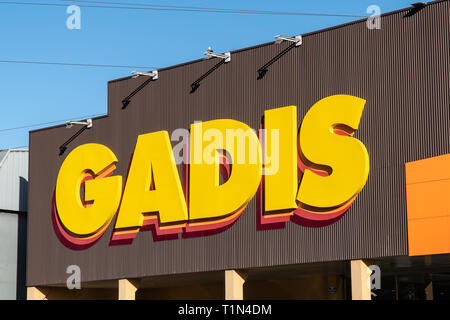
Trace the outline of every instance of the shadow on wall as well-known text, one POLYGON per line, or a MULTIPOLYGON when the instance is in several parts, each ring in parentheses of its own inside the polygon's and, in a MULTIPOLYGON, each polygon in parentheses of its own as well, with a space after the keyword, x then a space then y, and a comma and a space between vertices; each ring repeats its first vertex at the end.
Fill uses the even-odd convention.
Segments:
POLYGON ((418 2, 411 5, 413 6, 408 13, 403 16, 403 18, 407 18, 412 16, 414 15, 426 7, 426 4, 421 2, 418 2))
POLYGON ((26 300, 27 295, 26 280, 26 263, 27 235, 27 212, 28 190, 28 181, 24 178, 20 176, 19 201, 18 226, 17 257, 17 265, 16 288, 16 299, 21 300, 26 300))

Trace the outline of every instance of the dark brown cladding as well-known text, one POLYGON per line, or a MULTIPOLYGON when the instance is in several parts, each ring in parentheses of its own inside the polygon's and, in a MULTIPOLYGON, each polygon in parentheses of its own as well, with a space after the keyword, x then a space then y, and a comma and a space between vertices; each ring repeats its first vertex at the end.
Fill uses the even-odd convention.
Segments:
POLYGON ((267 74, 259 81, 257 70, 290 44, 271 43, 234 52, 230 63, 221 66, 202 81, 197 90, 191 94, 191 83, 217 63, 217 59, 201 60, 160 71, 159 79, 151 83, 134 96, 126 109, 122 109, 122 100, 146 79, 125 78, 110 82, 108 88, 108 116, 94 120, 94 126, 71 143, 63 156, 58 156, 58 147, 78 129, 59 127, 30 132, 30 176, 27 285, 65 283, 67 266, 73 264, 81 266, 83 281, 242 268, 404 255, 408 255, 404 170, 404 162, 450 153, 449 48, 449 2, 434 2, 410 17, 405 17, 408 11, 400 11, 382 16, 381 30, 368 30, 365 20, 304 36, 302 45, 291 50, 268 68, 267 74), (256 231, 256 205, 254 199, 236 224, 227 231, 212 236, 154 242, 150 231, 139 233, 131 245, 109 246, 112 225, 98 242, 88 250, 74 251, 64 247, 56 237, 51 220, 51 201, 59 169, 66 155, 78 145, 93 142, 107 145, 120 159, 116 173, 125 176, 138 134, 164 130, 171 132, 177 128, 188 128, 193 121, 226 118, 237 119, 257 129, 264 110, 290 105, 297 105, 299 123, 309 108, 320 99, 335 94, 350 94, 367 100, 357 136, 366 146, 370 157, 370 171, 367 183, 354 204, 341 220, 324 228, 308 228, 288 222, 283 230, 256 231))

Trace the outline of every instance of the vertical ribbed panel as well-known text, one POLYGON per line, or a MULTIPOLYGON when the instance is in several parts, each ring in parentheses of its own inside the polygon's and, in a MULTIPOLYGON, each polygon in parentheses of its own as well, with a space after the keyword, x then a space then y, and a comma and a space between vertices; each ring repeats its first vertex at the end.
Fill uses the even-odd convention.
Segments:
POLYGON ((28 150, 11 150, 0 151, 0 300, 9 300, 21 297, 24 278, 24 260, 22 260, 25 253, 24 239, 26 236, 26 216, 24 213, 27 209, 28 162, 28 150))
POLYGON ((335 94, 350 94, 367 100, 357 136, 366 146, 370 157, 370 171, 367 184, 351 208, 341 220, 324 228, 309 228, 287 222, 285 229, 262 231, 256 230, 256 205, 254 199, 232 229, 213 236, 154 242, 150 232, 141 232, 131 245, 108 247, 111 226, 98 243, 85 251, 72 251, 64 247, 55 237, 50 218, 51 197, 59 168, 64 158, 57 155, 58 147, 77 129, 54 128, 32 132, 30 139, 31 156, 30 171, 31 184, 28 265, 28 285, 65 282, 66 265, 79 264, 83 273, 83 281, 253 267, 403 255, 408 254, 407 241, 404 163, 450 152, 449 129, 450 125, 449 102, 449 2, 440 2, 428 6, 411 17, 405 17, 405 10, 384 16, 381 30, 368 30, 364 21, 304 36, 302 46, 293 49, 272 65, 263 79, 257 80, 257 70, 289 44, 273 43, 233 52, 231 62, 223 65, 202 81, 196 92, 190 93, 190 84, 217 63, 216 59, 197 61, 160 71, 159 79, 151 83, 135 96, 125 110, 121 110, 121 100, 146 79, 123 79, 109 83, 109 116, 96 120, 92 129, 88 130, 70 145, 66 155, 78 145, 90 142, 102 143, 112 149, 119 159, 117 174, 125 175, 137 135, 160 130, 188 129, 190 124, 197 120, 205 121, 221 118, 236 119, 258 129, 263 110, 290 105, 297 105, 299 124, 309 108, 320 99, 335 94))
POLYGON ((27 210, 28 165, 28 150, 16 150, 12 149, 2 151, 3 155, 0 160, 0 210, 23 211, 27 210))

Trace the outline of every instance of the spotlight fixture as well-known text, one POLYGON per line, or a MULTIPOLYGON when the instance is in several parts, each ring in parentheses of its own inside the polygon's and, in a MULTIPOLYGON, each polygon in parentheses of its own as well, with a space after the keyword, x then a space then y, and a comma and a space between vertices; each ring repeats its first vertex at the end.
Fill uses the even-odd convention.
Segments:
POLYGON ((132 78, 136 78, 140 76, 147 76, 151 78, 153 80, 157 80, 158 78, 158 71, 156 70, 154 70, 150 72, 136 71, 132 71, 131 73, 133 74, 132 78))
POLYGON ((279 39, 274 43, 280 43, 283 41, 287 41, 295 43, 295 46, 300 46, 302 43, 302 36, 300 35, 294 36, 296 37, 292 37, 281 35, 277 35, 273 38, 279 39))
POLYGON ((74 126, 72 125, 82 125, 87 126, 85 127, 89 129, 91 128, 93 124, 92 119, 88 119, 85 121, 70 121, 66 123, 66 128, 70 128, 74 126))
POLYGON ((227 63, 231 61, 231 54, 230 52, 220 53, 216 53, 210 48, 212 47, 208 47, 208 49, 205 53, 204 51, 204 55, 206 55, 209 57, 214 57, 218 58, 223 59, 225 63, 227 63))
POLYGON ((72 128, 74 124, 75 125, 82 125, 82 128, 80 129, 74 134, 63 144, 59 147, 59 156, 63 155, 67 148, 69 144, 86 130, 92 128, 93 124, 92 119, 88 119, 85 121, 70 121, 66 123, 66 128, 72 128))

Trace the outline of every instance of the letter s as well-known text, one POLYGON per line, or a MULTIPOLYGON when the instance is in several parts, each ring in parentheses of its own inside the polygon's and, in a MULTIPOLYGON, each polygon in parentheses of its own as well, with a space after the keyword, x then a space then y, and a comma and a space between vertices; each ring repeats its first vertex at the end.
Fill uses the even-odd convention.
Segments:
POLYGON ((305 116, 300 129, 299 138, 299 150, 301 159, 305 162, 306 166, 296 199, 302 204, 318 208, 329 208, 341 206, 356 196, 363 188, 368 177, 369 169, 369 159, 367 150, 362 142, 352 137, 353 133, 358 127, 365 104, 365 100, 349 95, 335 95, 323 99, 314 104, 305 116))

